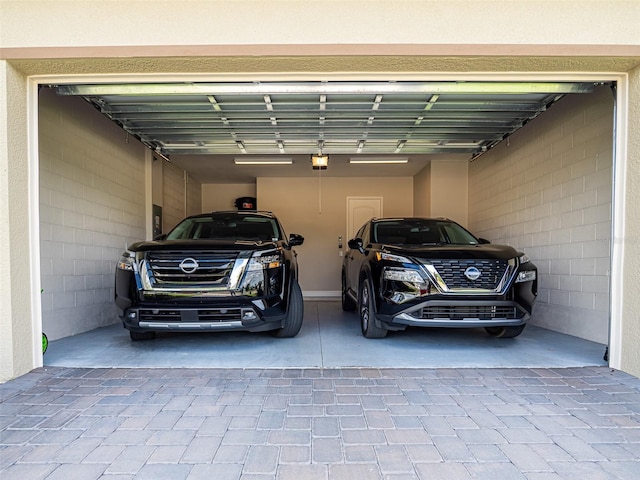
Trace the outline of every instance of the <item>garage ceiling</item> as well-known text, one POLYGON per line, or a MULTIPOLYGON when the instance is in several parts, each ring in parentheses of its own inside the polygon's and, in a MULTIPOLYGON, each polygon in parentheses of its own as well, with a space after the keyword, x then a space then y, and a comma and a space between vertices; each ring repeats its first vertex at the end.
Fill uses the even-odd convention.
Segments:
POLYGON ((259 162, 271 159, 301 156, 308 161, 310 154, 342 155, 345 165, 350 159, 418 161, 423 165, 430 154, 461 154, 468 158, 482 154, 540 114, 565 95, 592 92, 595 83, 557 82, 407 82, 403 81, 355 82, 303 82, 170 83, 66 85, 54 86, 56 94, 79 96, 94 105, 99 111, 160 155, 184 167, 205 182, 212 175, 229 176, 230 167, 240 168, 231 159, 254 159, 259 162))

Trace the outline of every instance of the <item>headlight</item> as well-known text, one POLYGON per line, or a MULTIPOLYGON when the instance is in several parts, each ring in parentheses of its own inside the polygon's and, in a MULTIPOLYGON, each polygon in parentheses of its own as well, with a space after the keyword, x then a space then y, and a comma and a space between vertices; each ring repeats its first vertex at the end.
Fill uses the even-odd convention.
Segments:
POLYGON ((401 304, 421 296, 430 294, 430 285, 428 281, 424 279, 418 270, 409 268, 393 267, 385 267, 382 272, 381 291, 382 296, 389 302, 396 304, 401 304))
POLYGON ((537 276, 537 274, 535 270, 529 270, 527 271, 522 271, 518 273, 518 275, 516 279, 516 283, 531 281, 535 280, 537 276))
POLYGON ((378 261, 383 260, 395 262, 400 263, 413 263, 412 261, 405 257, 392 254, 385 252, 376 252, 376 256, 378 261))
POLYGON ((413 269, 409 269, 389 267, 383 270, 383 278, 386 280, 414 283, 417 284, 424 283, 425 281, 418 271, 413 269))
POLYGON ((122 255, 120 259, 117 264, 117 268, 123 270, 130 271, 134 271, 135 257, 135 253, 131 251, 126 250, 122 255))
POLYGON ((242 294, 253 297, 267 295, 269 296, 281 294, 284 275, 284 265, 282 253, 273 250, 264 255, 259 252, 254 253, 247 264, 242 280, 239 285, 242 294))
POLYGON ((251 258, 249 263, 247 267, 247 271, 252 271, 270 269, 277 268, 282 266, 282 255, 277 253, 278 254, 274 254, 264 255, 255 254, 251 258))

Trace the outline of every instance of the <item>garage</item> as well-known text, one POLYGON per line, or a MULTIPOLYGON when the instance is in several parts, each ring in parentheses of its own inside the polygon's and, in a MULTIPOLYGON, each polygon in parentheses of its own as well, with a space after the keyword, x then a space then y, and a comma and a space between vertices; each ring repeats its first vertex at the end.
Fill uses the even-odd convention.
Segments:
MULTIPOLYGON (((334 300, 339 288, 334 274, 340 261, 339 241, 348 239, 346 199, 381 202, 383 214, 445 215, 494 242, 514 244, 535 258, 545 278, 536 307, 535 328, 610 347, 610 367, 638 374, 638 244, 638 133, 640 77, 635 4, 621 0, 614 9, 595 4, 556 4, 552 13, 543 5, 480 2, 410 2, 406 4, 346 2, 328 9, 326 1, 276 7, 258 2, 162 3, 150 12, 142 2, 122 2, 119 12, 105 5, 9 3, 2 17, 0 58, 2 105, 0 168, 3 223, 0 233, 2 249, 2 380, 13 378, 42 365, 40 341, 43 328, 55 342, 79 337, 112 324, 112 262, 132 239, 147 238, 191 212, 232 207, 235 198, 256 197, 260 208, 277 211, 288 230, 304 233, 308 240, 299 250, 306 301, 320 309, 334 300), (105 106, 90 102, 92 93, 57 92, 58 87, 141 85, 257 84, 347 83, 516 84, 559 83, 591 86, 591 92, 562 92, 504 129, 470 139, 424 139, 419 153, 410 153, 410 143, 376 125, 394 92, 383 91, 377 111, 375 92, 354 109, 367 116, 344 114, 343 120, 359 121, 358 142, 342 152, 317 137, 307 146, 276 142, 275 133, 284 132, 283 111, 262 117, 272 151, 242 150, 236 141, 233 152, 185 153, 158 147, 137 128, 109 115, 109 93, 98 93, 105 106), (247 178, 229 177, 217 165, 215 182, 188 164, 209 155, 227 159, 228 168, 258 168, 247 178), (286 165, 236 166, 234 159, 241 156, 291 158, 286 165), (354 157, 407 157, 407 163, 368 165, 349 162, 354 157), (322 152, 330 157, 327 170, 312 170, 309 157, 322 152), (424 151, 456 145, 481 151, 424 151), (358 175, 340 174, 342 167, 358 175)), ((449 93, 439 91, 421 99, 423 112, 402 120, 428 124, 430 115, 441 114, 449 93)), ((243 91, 233 95, 256 95, 255 106, 266 114, 268 101, 281 108, 281 92, 243 91)), ((223 92, 215 92, 204 103, 209 112, 231 107, 223 92)), ((306 92, 316 109, 313 120, 319 133, 321 92, 306 92)), ((171 146, 181 148, 194 142, 185 131, 171 146)), ((505 119, 503 110, 483 111, 494 120, 505 119)), ((550 92, 528 90, 524 98, 550 92)), ((146 127, 177 127, 156 122, 146 127)), ((224 117, 218 114, 216 120, 224 130, 224 117)))
MULTIPOLYGON (((526 342, 506 347, 503 340, 489 345, 479 332, 405 331, 385 340, 422 366, 451 366, 451 351, 472 352, 459 366, 477 365, 486 356, 486 366, 567 366, 602 363, 609 332, 609 303, 615 82, 594 76, 591 80, 475 79, 436 81, 379 77, 375 80, 289 81, 73 83, 41 84, 39 95, 40 209, 43 328, 54 346, 43 361, 58 365, 101 366, 129 356, 125 330, 107 326, 119 323, 113 304, 113 264, 128 243, 170 230, 182 217, 202 212, 234 209, 237 199, 256 198, 258 209, 274 210, 287 230, 305 235, 305 245, 299 248, 300 280, 312 325, 304 352, 316 350, 322 336, 347 336, 340 351, 359 350, 359 358, 302 358, 296 346, 277 366, 365 366, 389 355, 377 345, 369 359, 354 330, 339 306, 341 264, 347 241, 363 220, 352 218, 351 202, 373 201, 381 206, 375 216, 418 216, 449 217, 492 242, 510 244, 526 252, 540 269, 540 291, 526 342), (312 156, 328 157, 327 168, 313 169, 312 156), (510 350, 506 360, 490 349, 510 350), (91 353, 83 352, 83 345, 92 345, 91 353)), ((187 339, 162 338, 168 349, 206 350, 219 339, 191 337, 187 339)), ((274 345, 235 335, 222 335, 220 341, 253 350, 265 348, 259 357, 268 359, 274 345)), ((163 346, 135 350, 130 364, 158 363, 151 351, 163 346)))

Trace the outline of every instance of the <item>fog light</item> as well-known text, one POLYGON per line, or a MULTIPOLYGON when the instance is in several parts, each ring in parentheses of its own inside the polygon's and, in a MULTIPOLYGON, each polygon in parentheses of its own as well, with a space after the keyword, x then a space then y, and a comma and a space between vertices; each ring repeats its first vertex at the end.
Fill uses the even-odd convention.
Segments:
POLYGON ((242 313, 242 319, 245 320, 253 320, 257 319, 257 317, 255 313, 251 310, 243 310, 242 313))
POLYGON ((137 317, 137 313, 134 311, 130 311, 132 312, 128 312, 127 316, 128 318, 133 320, 137 317))
POLYGON ((535 269, 530 271, 523 271, 519 272, 518 277, 517 275, 516 283, 526 282, 528 281, 532 281, 536 279, 536 273, 535 269))

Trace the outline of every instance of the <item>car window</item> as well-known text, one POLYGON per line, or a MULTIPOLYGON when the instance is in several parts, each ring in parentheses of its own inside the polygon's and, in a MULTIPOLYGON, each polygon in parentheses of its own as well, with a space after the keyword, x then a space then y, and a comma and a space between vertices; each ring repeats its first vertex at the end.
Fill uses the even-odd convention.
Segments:
POLYGON ((478 243, 477 239, 462 227, 453 222, 434 220, 412 219, 401 219, 397 220, 382 221, 374 223, 373 234, 373 241, 377 243, 397 245, 431 245, 454 244, 474 244, 478 243))
POLYGON ((465 229, 459 225, 455 223, 443 223, 442 226, 443 232, 447 240, 447 243, 454 244, 477 244, 479 243, 478 239, 465 229))
POLYGON ((190 239, 197 239, 252 240, 267 241, 280 240, 282 235, 275 219, 267 217, 243 215, 215 215, 199 217, 187 218, 172 230, 167 236, 167 240, 190 239))

